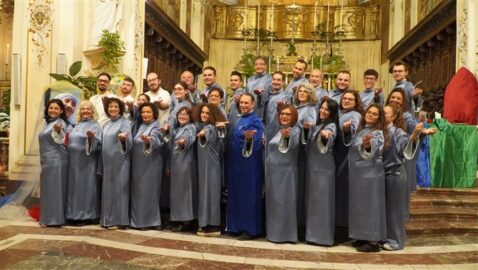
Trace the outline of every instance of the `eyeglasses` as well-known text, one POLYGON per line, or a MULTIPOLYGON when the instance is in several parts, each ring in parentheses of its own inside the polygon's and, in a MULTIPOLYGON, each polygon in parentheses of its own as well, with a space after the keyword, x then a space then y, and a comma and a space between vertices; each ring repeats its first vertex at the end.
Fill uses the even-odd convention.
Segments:
POLYGON ((155 78, 147 80, 147 82, 151 82, 157 80, 158 80, 158 78, 155 78))
POLYGON ((108 83, 111 81, 103 79, 98 79, 97 81, 101 83, 108 83))
POLYGON ((188 116, 189 118, 189 114, 187 113, 179 113, 178 116, 188 116))
POLYGON ((290 116, 293 114, 286 112, 282 112, 281 111, 280 116, 290 116))
POLYGON ((221 96, 217 94, 212 94, 207 97, 210 97, 218 98, 221 96))

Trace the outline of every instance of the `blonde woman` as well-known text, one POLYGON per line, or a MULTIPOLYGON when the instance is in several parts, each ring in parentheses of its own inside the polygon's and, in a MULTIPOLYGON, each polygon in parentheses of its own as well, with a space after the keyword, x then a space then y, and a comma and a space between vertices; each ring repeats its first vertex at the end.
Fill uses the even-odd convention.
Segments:
POLYGON ((96 121, 98 116, 94 105, 89 101, 84 101, 80 103, 78 115, 77 116, 77 125, 73 128, 69 134, 68 145, 69 160, 68 181, 67 204, 66 218, 77 225, 83 225, 97 221, 100 216, 100 183, 97 173, 98 157, 101 147, 101 127, 96 121))

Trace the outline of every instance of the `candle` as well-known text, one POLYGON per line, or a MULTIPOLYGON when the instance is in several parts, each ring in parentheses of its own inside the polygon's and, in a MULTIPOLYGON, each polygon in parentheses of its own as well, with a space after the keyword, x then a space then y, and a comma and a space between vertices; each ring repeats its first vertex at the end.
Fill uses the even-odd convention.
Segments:
POLYGON ((10 52, 10 44, 7 44, 6 47, 7 47, 6 54, 5 64, 7 65, 9 64, 10 52))
POLYGON ((341 0, 340 3, 341 3, 340 14, 340 31, 344 30, 343 29, 342 27, 343 23, 343 0, 341 0))
POLYGON ((257 39, 256 49, 258 56, 260 53, 260 21, 260 0, 258 1, 257 18, 257 26, 256 24, 257 33, 256 31, 257 39))
POLYGON ((317 1, 314 1, 314 21, 313 26, 314 30, 312 31, 315 31, 315 28, 317 24, 317 1))
POLYGON ((326 18, 327 16, 326 28, 326 32, 329 32, 329 23, 330 15, 329 17, 330 7, 330 3, 328 3, 327 7, 327 11, 326 18))
POLYGON ((274 2, 272 2, 271 21, 270 27, 270 31, 273 31, 274 29, 274 2))
POLYGON ((244 23, 246 31, 248 28, 248 2, 249 1, 245 0, 245 23, 244 23))

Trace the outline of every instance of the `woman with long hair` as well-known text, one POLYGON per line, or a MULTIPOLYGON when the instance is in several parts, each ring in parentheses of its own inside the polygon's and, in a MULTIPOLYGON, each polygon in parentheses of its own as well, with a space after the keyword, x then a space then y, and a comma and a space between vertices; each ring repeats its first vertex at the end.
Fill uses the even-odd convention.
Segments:
POLYGON ((335 164, 333 148, 337 133, 338 117, 339 113, 338 104, 333 100, 328 98, 324 98, 321 103, 319 109, 319 116, 315 128, 311 131, 311 135, 306 147, 307 159, 307 167, 305 191, 306 205, 306 241, 313 244, 329 246, 334 245, 335 219, 335 164))
POLYGON ((382 153, 384 146, 388 140, 383 109, 378 104, 372 104, 367 109, 356 134, 352 139, 350 146, 348 159, 349 167, 349 237, 358 240, 354 244, 359 252, 376 252, 380 251, 379 241, 386 239, 385 185, 385 180, 384 169, 382 159, 382 153))
POLYGON ((40 181, 40 222, 41 227, 54 226, 62 226, 65 222, 65 212, 67 189, 68 165, 68 154, 64 141, 67 124, 67 119, 64 105, 60 99, 53 99, 47 102, 44 112, 45 126, 38 136, 39 142, 40 162, 41 166, 40 181))

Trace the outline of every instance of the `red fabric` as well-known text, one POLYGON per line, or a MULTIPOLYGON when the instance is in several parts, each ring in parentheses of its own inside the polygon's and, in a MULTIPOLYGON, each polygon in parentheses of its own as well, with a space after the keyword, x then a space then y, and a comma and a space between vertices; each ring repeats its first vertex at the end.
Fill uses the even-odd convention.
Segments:
POLYGON ((476 125, 478 122, 477 116, 478 112, 478 82, 472 73, 464 67, 461 67, 450 81, 445 91, 444 100, 444 118, 448 120, 451 123, 466 123, 472 125, 476 125))
POLYGON ((32 205, 28 210, 29 213, 31 217, 35 219, 37 221, 39 221, 40 217, 40 207, 37 203, 37 205, 32 205))

